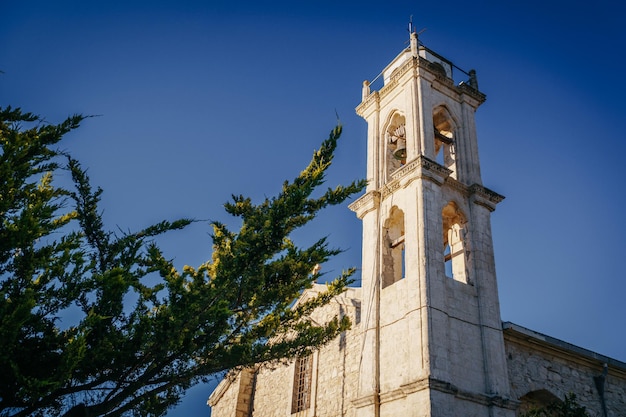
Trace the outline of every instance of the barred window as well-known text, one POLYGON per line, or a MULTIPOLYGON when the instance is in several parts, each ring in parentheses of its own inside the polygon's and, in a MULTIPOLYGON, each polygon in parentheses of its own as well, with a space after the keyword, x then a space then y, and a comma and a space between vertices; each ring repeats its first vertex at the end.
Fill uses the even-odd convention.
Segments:
POLYGON ((310 404, 312 373, 312 357, 310 354, 309 356, 297 358, 295 364, 294 381, 292 401, 292 409, 291 413, 297 413, 305 410, 309 408, 310 404))

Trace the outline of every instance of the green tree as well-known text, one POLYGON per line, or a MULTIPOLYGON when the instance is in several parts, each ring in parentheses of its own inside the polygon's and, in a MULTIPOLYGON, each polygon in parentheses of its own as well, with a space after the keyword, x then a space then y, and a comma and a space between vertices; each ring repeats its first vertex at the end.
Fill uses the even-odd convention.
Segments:
POLYGON ((162 254, 153 237, 188 225, 192 220, 165 221, 133 233, 114 233, 105 229, 98 206, 103 190, 92 188, 85 171, 74 158, 56 148, 63 137, 86 119, 76 115, 57 125, 48 124, 35 115, 8 107, 0 110, 0 412, 0 416, 119 416, 123 415, 158 416, 177 403, 187 388, 227 369, 306 354, 336 337, 351 325, 346 318, 336 318, 323 325, 313 325, 308 314, 344 290, 354 269, 343 272, 320 296, 292 309, 292 301, 317 278, 310 271, 338 253, 322 238, 309 247, 298 247, 289 238, 292 232, 308 223, 325 207, 341 203, 364 188, 364 180, 318 192, 331 161, 342 127, 335 128, 314 154, 309 165, 275 197, 256 204, 240 195, 224 206, 227 212, 241 219, 241 228, 234 233, 221 223, 212 223, 213 252, 209 261, 194 268, 185 266, 181 272, 162 254), (71 172, 71 186, 58 186, 55 174, 71 172), (58 319, 69 313, 80 315, 71 324, 58 319))
POLYGON ((565 396, 564 401, 555 401, 544 407, 534 409, 521 415, 521 417, 589 417, 585 407, 578 404, 576 399, 576 395, 572 393, 565 396))

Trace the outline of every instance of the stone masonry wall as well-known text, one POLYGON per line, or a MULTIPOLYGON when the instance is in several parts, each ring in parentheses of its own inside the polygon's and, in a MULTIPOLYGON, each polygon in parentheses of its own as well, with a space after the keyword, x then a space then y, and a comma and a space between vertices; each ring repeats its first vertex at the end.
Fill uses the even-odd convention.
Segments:
POLYGON ((252 370, 244 370, 237 372, 232 372, 220 383, 210 398, 209 403, 212 407, 211 412, 211 417, 246 417, 248 412, 250 396, 252 393, 252 370))
POLYGON ((547 391, 562 400, 569 393, 575 394, 580 405, 585 406, 592 417, 603 417, 601 399, 593 378, 602 375, 604 363, 608 362, 608 373, 603 387, 608 417, 626 417, 626 369, 622 363, 548 337, 536 338, 531 334, 517 332, 513 329, 507 329, 505 323, 505 346, 512 397, 522 401, 521 410, 525 408, 525 395, 547 391))
MULTIPOLYGON (((351 399, 355 397, 358 379, 361 338, 359 334, 360 311, 357 294, 361 291, 357 289, 348 289, 348 291, 323 308, 315 312, 313 317, 316 322, 323 323, 338 315, 348 315, 352 321, 352 329, 344 333, 314 354, 310 405, 309 409, 297 414, 298 417, 332 417, 344 415, 349 417, 353 415, 351 399)), ((280 417, 291 416, 291 411, 294 376, 294 361, 288 363, 271 366, 261 366, 257 374, 256 389, 253 399, 253 417, 280 417)))

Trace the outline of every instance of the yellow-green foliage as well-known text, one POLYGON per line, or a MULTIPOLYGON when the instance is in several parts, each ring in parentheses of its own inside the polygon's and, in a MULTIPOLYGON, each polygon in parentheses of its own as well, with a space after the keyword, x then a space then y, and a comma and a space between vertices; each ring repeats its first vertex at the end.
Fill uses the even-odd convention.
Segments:
POLYGON ((364 187, 363 181, 326 190, 318 199, 310 196, 322 185, 342 129, 338 125, 315 153, 309 165, 292 182, 285 182, 280 194, 257 204, 240 195, 224 206, 227 212, 242 219, 241 229, 232 232, 224 224, 213 223, 213 250, 202 265, 177 269, 151 238, 188 225, 192 220, 164 221, 134 233, 118 235, 105 229, 98 206, 102 190, 92 189, 88 177, 77 161, 55 148, 65 133, 76 128, 85 118, 76 115, 57 125, 45 124, 40 118, 13 108, 0 109, 0 347, 0 416, 54 415, 162 415, 193 384, 226 369, 304 354, 330 341, 351 325, 346 318, 336 318, 320 326, 313 325, 308 315, 344 290, 354 270, 350 268, 329 285, 326 293, 291 308, 294 299, 312 284, 312 269, 340 251, 329 248, 323 237, 309 247, 297 247, 288 236, 311 220, 324 207, 340 203, 364 187), (62 169, 70 171, 74 184, 66 189, 54 186, 54 174, 62 169), (65 325, 57 319, 67 309, 80 314, 75 324, 65 325))

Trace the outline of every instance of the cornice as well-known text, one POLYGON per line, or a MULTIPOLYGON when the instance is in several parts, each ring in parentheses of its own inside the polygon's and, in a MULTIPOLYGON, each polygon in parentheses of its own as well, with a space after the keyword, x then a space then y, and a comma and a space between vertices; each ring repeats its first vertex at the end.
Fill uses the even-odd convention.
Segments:
POLYGON ((382 200, 386 199, 387 197, 397 190, 401 188, 401 184, 399 180, 394 180, 390 182, 385 184, 381 187, 381 192, 382 200))
POLYGON ((428 179, 440 185, 449 177, 452 172, 452 170, 442 166, 436 162, 428 158, 423 155, 419 155, 418 157, 408 163, 400 169, 394 172, 392 175, 392 180, 402 180, 410 174, 417 170, 419 171, 418 176, 420 178, 428 179))
POLYGON ((374 91, 369 94, 369 96, 358 105, 355 110, 357 115, 361 116, 361 117, 365 118, 365 113, 368 108, 373 104, 379 105, 380 100, 380 96, 379 91, 374 91))
POLYGON ((510 322, 502 322, 503 334, 505 342, 514 343, 524 347, 531 351, 541 352, 548 355, 556 357, 568 362, 573 362, 588 368, 600 371, 603 365, 607 363, 609 374, 619 375, 620 378, 626 378, 626 363, 571 344, 555 338, 534 331, 515 324, 510 322))
MULTIPOLYGON (((453 395, 457 398, 487 406, 495 406, 501 408, 512 410, 516 410, 521 402, 495 394, 491 395, 473 392, 461 389, 451 383, 431 377, 427 377, 415 381, 411 383, 403 385, 396 389, 380 394, 380 402, 385 403, 406 397, 411 394, 428 389, 448 394, 453 395)), ((374 396, 369 396, 360 399, 354 402, 356 406, 358 401, 360 406, 372 405, 374 396)))
POLYGON ((476 107, 486 101, 486 95, 477 90, 466 83, 462 82, 456 87, 459 92, 468 96, 474 99, 478 102, 476 107))
POLYGON ((218 403, 225 393, 230 386, 232 379, 227 376, 221 381, 210 395, 207 401, 207 405, 213 407, 218 403))
POLYGON ((357 217, 361 219, 369 212, 378 208, 380 204, 380 192, 375 190, 368 192, 356 200, 352 203, 348 205, 349 209, 356 213, 357 217))
POLYGON ((477 184, 474 184, 469 187, 469 192, 470 196, 475 204, 482 206, 493 212, 497 204, 504 200, 505 197, 481 185, 477 184))
POLYGON ((352 400, 353 405, 357 408, 361 408, 370 406, 374 405, 377 401, 377 397, 375 394, 371 394, 352 400))
POLYGON ((398 78, 394 77, 382 87, 379 91, 380 99, 384 99, 390 92, 392 90, 398 85, 398 78))
POLYGON ((448 178, 452 171, 444 167, 422 155, 420 155, 391 174, 391 180, 380 188, 380 196, 382 201, 398 189, 407 187, 413 180, 422 179, 430 181, 441 186, 448 178))
POLYGON ((410 58, 401 66, 396 69, 392 74, 390 78, 392 82, 396 82, 397 83, 402 76, 418 65, 416 59, 414 58, 410 58))
POLYGON ((445 183, 446 186, 455 190, 459 192, 466 197, 469 196, 469 187, 466 185, 457 180, 450 176, 446 178, 445 183))
POLYGON ((207 405, 213 407, 220 401, 223 396, 228 390, 232 384, 236 381, 237 377, 244 372, 250 368, 242 368, 240 367, 229 370, 225 377, 223 378, 210 395, 207 401, 207 405))
MULTIPOLYGON (((471 104, 475 107, 480 106, 486 99, 486 95, 477 90, 465 82, 455 85, 453 79, 442 73, 435 67, 433 63, 422 57, 411 57, 404 63, 393 71, 388 81, 378 91, 374 91, 356 107, 356 113, 363 118, 365 110, 374 102, 378 103, 397 87, 401 78, 407 73, 417 68, 424 69, 427 73, 433 77, 430 81, 435 81, 434 88, 438 83, 442 87, 436 88, 442 92, 456 93, 454 99, 461 102, 463 96, 470 98, 476 102, 471 104)), ((415 72, 413 76, 419 76, 415 72)))
POLYGON ((418 65, 415 58, 410 58, 403 64, 394 70, 391 75, 389 79, 379 91, 381 100, 388 95, 387 94, 396 87, 399 83, 399 81, 405 74, 418 65))

